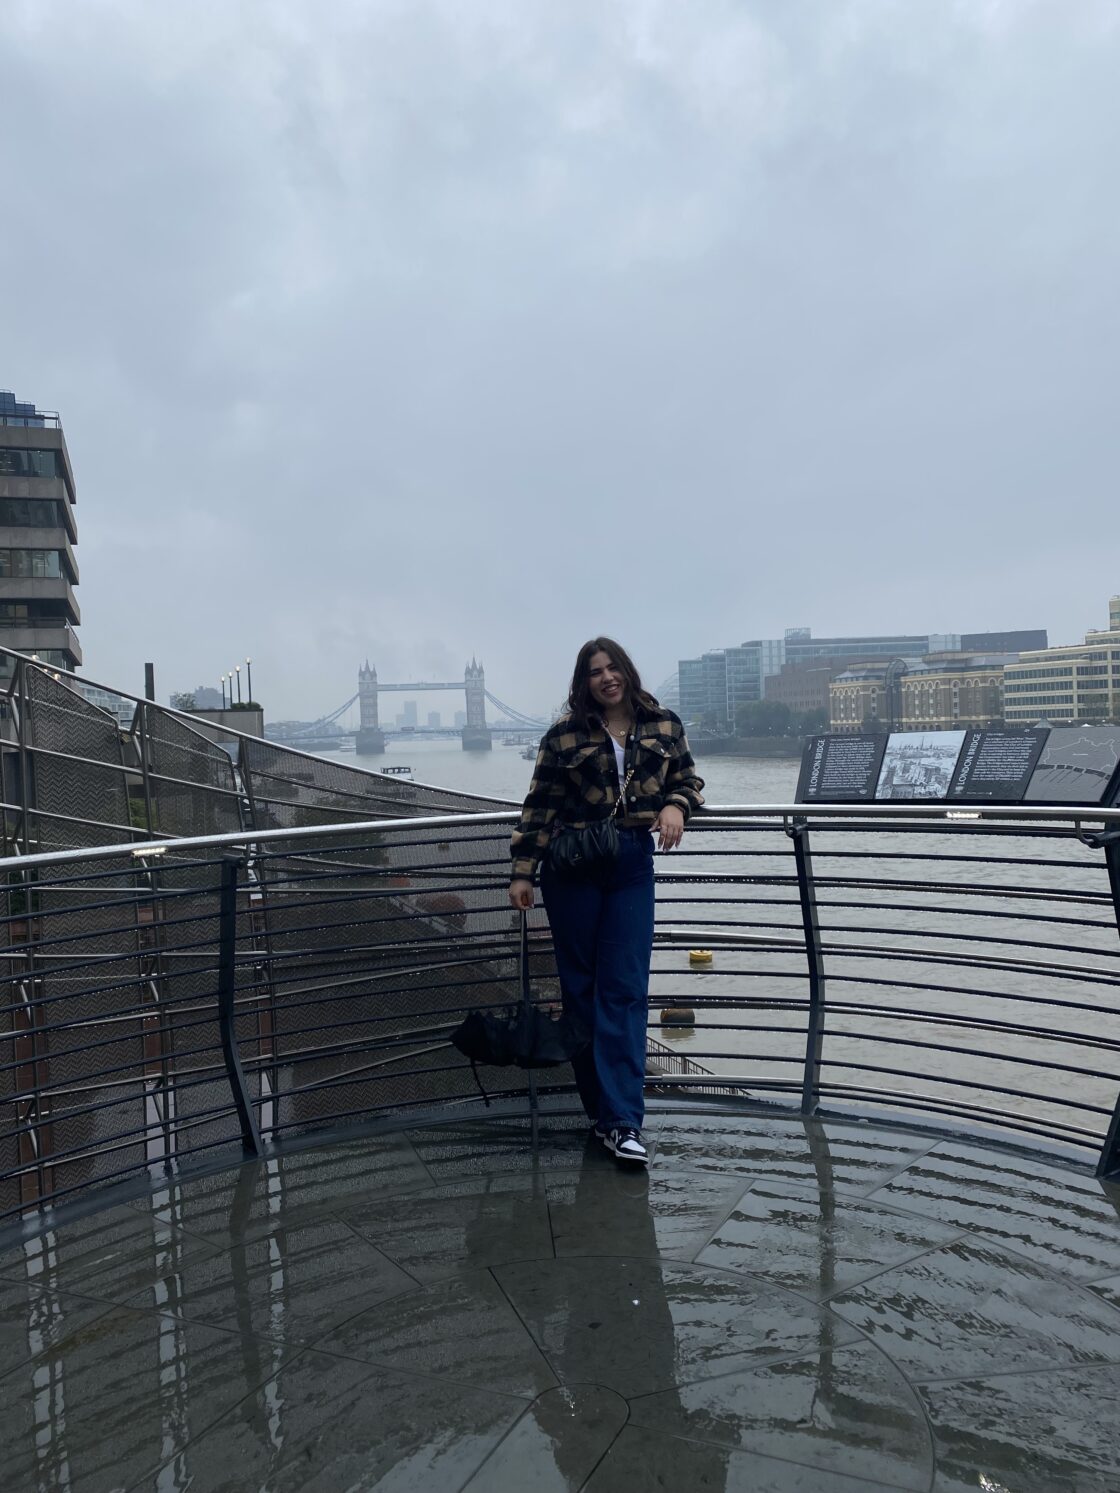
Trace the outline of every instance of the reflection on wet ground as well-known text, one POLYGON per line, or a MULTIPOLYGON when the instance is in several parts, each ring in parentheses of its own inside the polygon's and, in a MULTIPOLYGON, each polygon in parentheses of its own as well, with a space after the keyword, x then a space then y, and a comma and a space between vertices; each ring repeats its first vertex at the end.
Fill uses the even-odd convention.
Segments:
POLYGON ((316 1149, 186 1182, 67 1224, 0 1253, 0 1410, 5 1490, 309 1489, 630 1490, 688 1489, 815 1493, 898 1490, 1076 1493, 1116 1490, 1120 1353, 1120 1193, 1079 1174, 977 1147, 861 1125, 685 1110, 654 1115, 650 1173, 621 1170, 573 1118, 546 1116, 536 1153, 521 1121, 462 1122, 316 1149))

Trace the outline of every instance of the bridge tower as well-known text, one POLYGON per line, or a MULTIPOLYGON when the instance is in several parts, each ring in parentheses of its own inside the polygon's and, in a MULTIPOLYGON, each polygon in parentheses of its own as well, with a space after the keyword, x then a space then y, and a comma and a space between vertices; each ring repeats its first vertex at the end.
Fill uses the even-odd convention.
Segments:
POLYGON ((366 755, 384 754, 385 749, 385 739, 380 729, 378 713, 378 682, 376 668, 371 667, 367 658, 364 667, 359 669, 358 688, 360 719, 356 742, 356 753, 366 755))
POLYGON ((466 723, 462 730, 462 745, 464 750, 492 750, 492 735, 486 723, 485 710, 485 678, 483 665, 473 659, 466 667, 464 677, 466 723))

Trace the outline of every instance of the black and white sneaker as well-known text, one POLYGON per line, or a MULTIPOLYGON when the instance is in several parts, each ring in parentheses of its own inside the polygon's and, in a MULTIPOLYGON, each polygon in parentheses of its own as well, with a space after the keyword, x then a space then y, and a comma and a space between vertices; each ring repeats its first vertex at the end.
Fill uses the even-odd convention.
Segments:
POLYGON ((648 1164, 648 1153, 642 1142, 640 1131, 631 1127, 618 1127, 610 1130, 605 1138, 605 1146, 618 1160, 644 1165, 648 1164))

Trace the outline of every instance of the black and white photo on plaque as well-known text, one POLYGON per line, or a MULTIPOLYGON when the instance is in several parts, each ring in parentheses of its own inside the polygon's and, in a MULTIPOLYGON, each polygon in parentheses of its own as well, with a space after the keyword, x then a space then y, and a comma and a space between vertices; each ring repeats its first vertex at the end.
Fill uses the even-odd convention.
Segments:
POLYGON ((962 730, 893 733, 888 737, 875 794, 876 800, 939 800, 947 797, 966 732, 962 730))

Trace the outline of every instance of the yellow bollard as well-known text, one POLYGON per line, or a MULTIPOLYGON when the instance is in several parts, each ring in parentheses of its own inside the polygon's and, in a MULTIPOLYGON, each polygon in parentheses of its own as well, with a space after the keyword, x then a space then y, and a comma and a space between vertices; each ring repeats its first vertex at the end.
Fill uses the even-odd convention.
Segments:
POLYGON ((663 1008, 660 1015, 660 1023, 664 1026, 695 1026, 695 1014, 693 1008, 677 1006, 663 1008))
POLYGON ((710 950, 700 949, 694 949, 689 951, 689 962, 694 965, 705 964, 709 964, 713 962, 713 955, 710 950))

